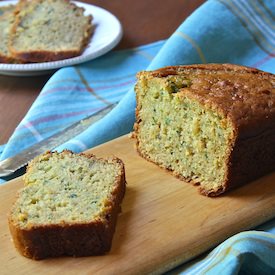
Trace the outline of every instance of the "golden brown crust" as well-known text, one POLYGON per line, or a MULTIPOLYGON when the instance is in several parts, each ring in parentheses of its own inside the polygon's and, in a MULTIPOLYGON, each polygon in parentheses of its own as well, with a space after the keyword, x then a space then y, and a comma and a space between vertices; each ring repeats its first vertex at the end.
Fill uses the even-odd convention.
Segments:
MULTIPOLYGON (((258 178, 274 170, 275 166, 275 80, 275 75, 252 68, 229 64, 207 64, 199 65, 171 66, 148 72, 141 72, 136 76, 141 79, 144 74, 149 78, 163 78, 175 75, 183 75, 190 80, 191 85, 186 88, 182 88, 178 93, 183 97, 194 98, 202 104, 209 108, 221 113, 231 121, 234 129, 234 133, 231 146, 226 156, 228 169, 224 181, 219 189, 215 190, 206 190, 201 187, 199 189, 200 193, 209 196, 216 196, 230 189, 258 178)), ((146 153, 139 150, 139 141, 138 137, 139 127, 139 102, 137 102, 136 115, 136 121, 134 127, 135 132, 133 135, 136 139, 136 147, 139 154, 147 160, 152 161, 146 153)), ((173 173, 176 177, 195 184, 200 184, 195 179, 185 178, 164 166, 157 163, 161 167, 173 173)))
POLYGON ((4 64, 12 63, 16 63, 16 60, 13 58, 3 55, 0 54, 0 63, 6 63, 4 64))
MULTIPOLYGON (((12 213, 9 214, 8 221, 10 230, 15 246, 22 255, 26 257, 38 260, 50 257, 66 256, 73 256, 77 257, 82 256, 99 255, 104 254, 110 250, 116 225, 117 217, 120 211, 120 206, 125 193, 126 184, 124 163, 119 159, 115 157, 104 160, 108 162, 115 162, 119 164, 121 169, 116 179, 115 186, 110 198, 108 198, 108 204, 104 219, 97 219, 90 222, 82 222, 53 224, 35 225, 26 228, 22 228, 13 220, 12 213)), ((80 155, 83 155, 88 158, 95 158, 94 154, 85 154, 81 153, 80 155)), ((73 154, 68 150, 64 150, 64 154, 73 154)), ((52 152, 48 152, 46 154, 52 154, 52 152)))
POLYGON ((10 51, 12 52, 12 55, 22 62, 36 62, 34 63, 43 62, 48 62, 62 60, 72 58, 80 55, 82 51, 72 51, 74 50, 66 51, 53 52, 49 51, 24 51, 26 52, 15 51, 13 47, 10 47, 10 51))

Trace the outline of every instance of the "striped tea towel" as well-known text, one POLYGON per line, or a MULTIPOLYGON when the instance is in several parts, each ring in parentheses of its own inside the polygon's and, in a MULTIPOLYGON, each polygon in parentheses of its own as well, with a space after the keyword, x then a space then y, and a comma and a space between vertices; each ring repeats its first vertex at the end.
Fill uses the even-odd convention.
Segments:
POLYGON ((211 274, 232 275, 230 274, 257 275, 267 275, 275 274, 275 235, 270 233, 252 230, 254 231, 241 232, 228 239, 218 246, 203 259, 199 261, 197 260, 183 266, 179 267, 169 273, 187 275, 211 274))
MULTIPOLYGON (((12 155, 63 128, 69 124, 107 105, 111 102, 120 101, 118 105, 112 112, 78 136, 59 147, 59 150, 66 148, 79 152, 124 134, 132 130, 134 119, 135 98, 133 88, 136 72, 143 69, 151 70, 168 65, 203 63, 232 63, 255 67, 274 73, 275 69, 275 33, 274 28, 275 0, 209 0, 188 17, 167 40, 125 51, 112 52, 93 61, 78 66, 60 69, 48 82, 26 116, 17 128, 8 143, 3 150, 2 159, 12 155)), ((198 260, 182 266, 176 271, 185 274, 275 274, 275 245, 274 241, 275 221, 270 221, 267 226, 263 226, 256 231, 243 232, 230 238, 215 249, 207 256, 198 260)))

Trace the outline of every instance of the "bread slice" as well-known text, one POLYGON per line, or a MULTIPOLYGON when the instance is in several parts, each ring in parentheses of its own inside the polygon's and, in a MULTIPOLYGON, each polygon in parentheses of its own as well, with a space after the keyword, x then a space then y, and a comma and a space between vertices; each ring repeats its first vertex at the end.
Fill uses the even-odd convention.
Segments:
POLYGON ((235 186, 251 181, 265 174, 275 170, 275 75, 250 68, 227 64, 208 64, 206 65, 198 65, 167 67, 155 71, 141 72, 137 75, 136 96, 137 105, 136 112, 135 134, 137 149, 141 156, 172 172, 175 176, 199 185, 201 193, 210 196, 216 196, 235 186))
POLYGON ((8 47, 10 30, 13 24, 14 20, 14 13, 13 15, 14 9, 14 5, 9 5, 7 6, 1 7, 0 12, 0 59, 0 63, 15 63, 16 61, 12 55, 11 54, 8 47))
POLYGON ((119 158, 100 159, 93 155, 75 154, 69 151, 58 152, 48 152, 36 158, 29 164, 24 178, 25 186, 19 191, 18 196, 9 214, 9 226, 15 245, 21 254, 29 258, 40 259, 65 255, 78 256, 84 256, 104 254, 110 250, 118 214, 125 190, 125 174, 123 162, 119 158))
POLYGON ((92 33, 92 16, 85 16, 83 8, 78 7, 72 2, 64 0, 20 0, 16 7, 15 16, 15 22, 13 25, 10 36, 9 48, 14 57, 25 62, 41 62, 61 60, 73 57, 80 55, 88 43, 92 33))

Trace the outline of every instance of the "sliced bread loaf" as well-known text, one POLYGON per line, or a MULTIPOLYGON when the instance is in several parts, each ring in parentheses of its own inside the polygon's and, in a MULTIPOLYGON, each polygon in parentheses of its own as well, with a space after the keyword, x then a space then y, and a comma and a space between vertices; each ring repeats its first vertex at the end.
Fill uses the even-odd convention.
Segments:
POLYGON ((10 37, 9 48, 14 57, 25 62, 42 62, 59 60, 74 57, 80 55, 89 41, 92 33, 92 16, 84 16, 84 9, 77 6, 72 2, 64 0, 20 0, 16 7, 15 16, 15 21, 11 30, 10 37))
POLYGON ((75 154, 69 151, 58 152, 48 152, 32 161, 28 166, 24 179, 25 185, 23 189, 19 191, 17 199, 14 204, 9 215, 9 226, 15 245, 24 256, 36 259, 40 259, 65 255, 80 256, 96 255, 106 253, 110 249, 118 215, 125 190, 125 174, 123 162, 117 158, 103 159, 97 158, 93 155, 75 154))
POLYGON ((275 75, 250 68, 228 64, 207 64, 205 65, 196 65, 167 67, 155 71, 139 72, 136 88, 136 96, 137 100, 135 133, 138 152, 145 158, 172 172, 176 176, 199 185, 201 193, 210 196, 216 196, 235 186, 246 183, 275 170, 275 75))

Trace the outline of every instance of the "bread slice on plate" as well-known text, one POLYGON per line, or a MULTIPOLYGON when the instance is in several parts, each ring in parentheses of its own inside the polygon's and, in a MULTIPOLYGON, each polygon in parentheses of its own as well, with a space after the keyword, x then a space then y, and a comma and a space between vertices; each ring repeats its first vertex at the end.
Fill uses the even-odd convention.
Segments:
POLYGON ((15 16, 15 22, 11 30, 9 48, 14 57, 25 62, 41 62, 61 60, 77 56, 81 54, 89 42, 92 32, 92 15, 85 16, 83 8, 78 7, 73 3, 69 1, 63 0, 20 0, 16 7, 15 16))
POLYGON ((136 88, 136 96, 137 100, 135 133, 137 148, 141 156, 172 172, 176 176, 200 186, 200 192, 209 196, 216 196, 235 186, 246 183, 275 170, 275 75, 252 68, 229 64, 207 64, 205 65, 196 65, 167 67, 155 71, 139 72, 136 88))
POLYGON ((54 152, 47 152, 31 161, 24 176, 25 186, 19 191, 18 196, 9 214, 9 225, 15 246, 21 254, 29 258, 38 259, 67 255, 72 256, 84 256, 104 254, 110 250, 117 218, 125 191, 125 174, 123 162, 117 158, 97 158, 93 155, 75 154, 70 151, 64 151, 60 153, 54 152))
POLYGON ((9 41, 9 33, 14 21, 14 10, 15 6, 13 5, 8 5, 10 6, 5 6, 0 8, 0 63, 13 63, 16 61, 12 55, 11 54, 8 47, 9 41))

